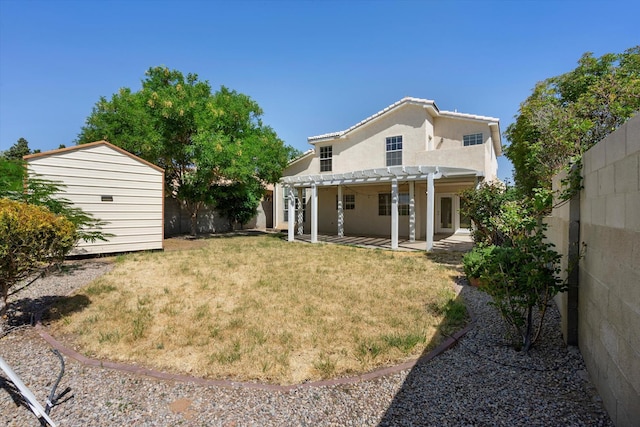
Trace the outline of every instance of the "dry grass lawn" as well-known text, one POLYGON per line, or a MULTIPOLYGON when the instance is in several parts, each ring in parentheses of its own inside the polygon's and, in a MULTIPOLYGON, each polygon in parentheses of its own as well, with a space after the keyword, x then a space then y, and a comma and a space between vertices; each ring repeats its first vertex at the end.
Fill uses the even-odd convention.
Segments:
POLYGON ((210 378, 256 381, 287 384, 360 373, 413 358, 441 342, 441 332, 450 333, 466 322, 466 311, 453 289, 453 277, 459 274, 459 254, 448 255, 455 262, 439 263, 420 252, 396 252, 323 244, 288 243, 275 234, 202 240, 196 249, 134 254, 119 257, 113 271, 78 291, 91 304, 80 310, 60 306, 52 311, 51 328, 88 355, 117 361, 132 362, 159 369, 210 378))

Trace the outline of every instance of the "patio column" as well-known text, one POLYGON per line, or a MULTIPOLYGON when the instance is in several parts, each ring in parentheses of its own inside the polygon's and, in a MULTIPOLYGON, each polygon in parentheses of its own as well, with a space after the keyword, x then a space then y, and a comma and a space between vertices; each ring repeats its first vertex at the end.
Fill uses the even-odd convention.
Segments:
POLYGON ((427 204, 426 227, 426 250, 431 251, 433 247, 434 229, 434 205, 435 201, 434 186, 434 173, 428 173, 427 184, 427 204))
POLYGON ((303 203, 305 203, 303 192, 304 189, 298 187, 297 192, 298 207, 297 212, 297 234, 301 236, 304 232, 304 210, 303 203))
POLYGON ((398 190, 398 184, 397 179, 393 179, 391 186, 391 249, 398 249, 398 197, 399 199, 398 190))
POLYGON ((311 243, 317 243, 318 225, 318 194, 316 182, 311 185, 311 243))
POLYGON ((338 217, 337 221, 338 229, 338 237, 344 237, 344 218, 343 205, 342 186, 338 184, 337 189, 337 197, 338 217))
POLYGON ((288 227, 288 241, 292 242, 295 240, 294 235, 295 201, 295 195, 293 187, 289 186, 285 189, 288 199, 288 213, 287 217, 288 227))
POLYGON ((415 181, 409 181, 409 238, 410 242, 415 242, 416 230, 416 224, 415 201, 415 181))

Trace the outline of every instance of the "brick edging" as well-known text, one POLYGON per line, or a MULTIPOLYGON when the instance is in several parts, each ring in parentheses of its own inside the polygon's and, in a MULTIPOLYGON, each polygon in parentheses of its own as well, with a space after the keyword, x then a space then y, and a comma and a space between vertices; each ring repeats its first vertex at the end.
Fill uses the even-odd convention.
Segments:
POLYGON ((419 362, 425 362, 433 359, 455 345, 459 339, 468 333, 475 324, 476 320, 472 313, 467 310, 471 318, 468 325, 447 338, 434 349, 415 359, 393 366, 380 368, 361 375, 289 385, 285 386, 279 385, 227 380, 211 380, 183 374, 174 374, 142 367, 134 364, 128 364, 91 358, 85 356, 63 344, 48 333, 37 315, 35 328, 41 338, 45 340, 49 345, 63 354, 86 366, 104 368, 125 372, 162 380, 183 382, 206 386, 253 389, 272 391, 287 392, 295 389, 328 386, 352 384, 372 380, 413 368, 419 362))

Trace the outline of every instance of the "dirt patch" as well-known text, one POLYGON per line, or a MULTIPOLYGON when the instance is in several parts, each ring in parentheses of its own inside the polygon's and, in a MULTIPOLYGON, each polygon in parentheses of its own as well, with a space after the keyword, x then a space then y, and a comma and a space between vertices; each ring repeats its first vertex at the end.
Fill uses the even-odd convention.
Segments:
POLYGON ((178 414, 183 414, 184 418, 188 420, 194 417, 194 413, 191 407, 192 401, 189 399, 181 398, 169 404, 169 408, 173 413, 178 414))

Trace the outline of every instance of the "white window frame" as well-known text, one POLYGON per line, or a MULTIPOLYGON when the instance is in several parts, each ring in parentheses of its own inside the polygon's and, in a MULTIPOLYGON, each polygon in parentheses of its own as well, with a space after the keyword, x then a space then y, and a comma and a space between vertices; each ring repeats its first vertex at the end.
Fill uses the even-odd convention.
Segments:
MULTIPOLYGON (((378 216, 391 216, 391 204, 392 200, 391 193, 378 193, 378 216), (384 205, 380 205, 384 197, 384 205)), ((409 216, 410 212, 409 203, 410 199, 409 197, 409 193, 398 193, 398 216, 409 216)))
POLYGON ((396 136, 386 137, 385 142, 385 166, 395 166, 403 164, 403 135, 394 135, 396 136), (390 159, 392 160, 390 163, 390 159))
POLYGON ((332 172, 332 145, 327 145, 329 146, 324 146, 320 147, 320 172, 332 172))
MULTIPOLYGON (((342 207, 343 205, 343 210, 354 210, 355 208, 355 194, 343 194, 343 202, 342 207)), ((336 194, 336 211, 338 208, 338 197, 336 194)))
POLYGON ((482 133, 473 133, 475 134, 471 134, 463 135, 463 146, 467 146, 482 145, 484 142, 484 137, 482 133))

